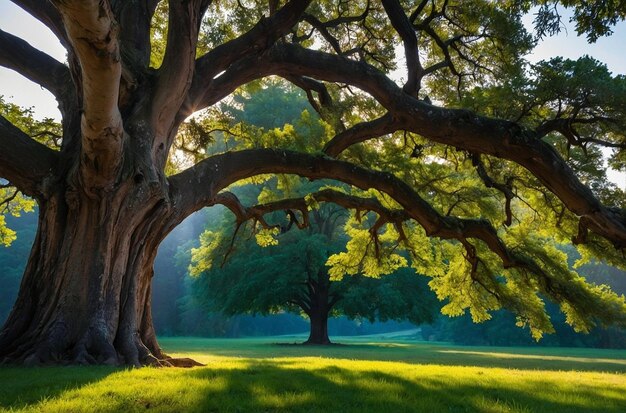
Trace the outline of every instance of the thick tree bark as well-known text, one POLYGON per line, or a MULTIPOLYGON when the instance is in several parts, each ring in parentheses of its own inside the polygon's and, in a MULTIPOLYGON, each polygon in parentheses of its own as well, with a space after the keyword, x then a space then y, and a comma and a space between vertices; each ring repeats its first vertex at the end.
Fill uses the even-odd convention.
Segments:
POLYGON ((129 364, 133 365, 160 364, 165 357, 157 344, 150 311, 152 267, 158 245, 167 226, 169 208, 163 188, 155 188, 133 177, 118 185, 114 191, 102 193, 97 197, 64 184, 47 199, 41 202, 38 231, 25 272, 17 301, 0 335, 0 361, 30 364, 39 364, 64 362, 77 363, 129 364))

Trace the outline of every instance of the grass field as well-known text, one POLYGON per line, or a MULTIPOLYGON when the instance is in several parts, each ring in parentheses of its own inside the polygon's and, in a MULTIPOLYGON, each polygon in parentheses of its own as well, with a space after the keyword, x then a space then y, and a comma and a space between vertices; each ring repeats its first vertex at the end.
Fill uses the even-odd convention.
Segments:
POLYGON ((195 411, 202 412, 387 412, 626 412, 626 351, 584 349, 464 347, 425 343, 384 336, 336 339, 343 345, 324 347, 292 345, 302 337, 283 337, 239 339, 164 338, 159 342, 170 354, 195 358, 208 366, 190 369, 168 368, 129 369, 97 367, 0 368, 0 409, 12 411, 67 412, 195 411))

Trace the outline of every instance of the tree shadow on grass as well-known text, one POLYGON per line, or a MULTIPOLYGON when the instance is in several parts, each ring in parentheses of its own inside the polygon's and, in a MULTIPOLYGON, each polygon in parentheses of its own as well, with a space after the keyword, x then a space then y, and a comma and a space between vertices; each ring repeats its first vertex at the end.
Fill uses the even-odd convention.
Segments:
POLYGON ((218 377, 225 378, 227 384, 215 390, 209 390, 198 396, 188 407, 189 411, 244 411, 249 412, 266 411, 313 412, 477 412, 580 412, 597 413, 626 411, 626 397, 619 389, 611 390, 604 389, 601 395, 591 386, 563 388, 557 383, 547 380, 530 380, 521 387, 488 379, 484 382, 468 380, 457 380, 453 377, 401 377, 391 373, 372 370, 356 371, 336 366, 331 366, 311 370, 294 367, 290 361, 273 363, 251 362, 246 369, 196 369, 185 374, 201 380, 210 380, 218 377))
POLYGON ((553 382, 538 380, 529 383, 526 388, 518 388, 501 383, 471 384, 471 380, 461 382, 444 377, 438 378, 426 378, 417 376, 405 378, 386 372, 374 371, 356 371, 335 366, 312 370, 289 367, 289 363, 275 363, 251 362, 246 369, 228 370, 200 369, 186 373, 196 378, 225 377, 227 385, 196 398, 189 408, 194 411, 279 411, 308 412, 312 411, 371 412, 436 412, 440 411, 479 412, 515 411, 550 412, 622 412, 626 407, 624 396, 617 391, 600 396, 592 388, 560 389, 553 382))
POLYGON ((76 382, 66 388, 74 388, 63 393, 58 392, 48 395, 49 399, 41 403, 20 403, 36 411, 90 411, 107 412, 128 411, 191 412, 390 412, 551 412, 581 412, 598 413, 626 411, 626 394, 623 383, 618 386, 608 386, 583 382, 565 386, 553 377, 549 379, 535 373, 516 381, 475 371, 469 374, 461 369, 450 369, 429 374, 423 366, 403 366, 401 373, 394 370, 395 364, 380 365, 380 369, 352 367, 350 363, 338 367, 327 360, 306 368, 292 360, 251 360, 247 359, 224 365, 217 363, 211 366, 186 370, 178 369, 144 369, 123 371, 109 377, 105 374, 83 383, 76 382))
POLYGON ((386 361, 398 361, 414 364, 433 364, 453 366, 494 367, 506 368, 561 371, 566 370, 626 373, 626 359, 618 358, 612 351, 607 357, 598 357, 604 352, 597 350, 588 354, 567 349, 555 354, 551 349, 539 349, 526 353, 517 348, 488 348, 406 343, 339 343, 329 346, 313 346, 296 343, 269 343, 258 342, 253 345, 244 346, 235 340, 231 345, 225 345, 220 341, 200 340, 192 346, 181 346, 174 349, 175 353, 184 353, 195 352, 203 354, 260 359, 271 357, 320 357, 338 359, 352 359, 386 361))
POLYGON ((73 389, 79 389, 89 384, 101 381, 111 374, 124 369, 107 366, 94 366, 90 367, 76 366, 65 366, 61 367, 0 367, 0 411, 4 408, 20 408, 35 404, 44 399, 54 398, 73 389))

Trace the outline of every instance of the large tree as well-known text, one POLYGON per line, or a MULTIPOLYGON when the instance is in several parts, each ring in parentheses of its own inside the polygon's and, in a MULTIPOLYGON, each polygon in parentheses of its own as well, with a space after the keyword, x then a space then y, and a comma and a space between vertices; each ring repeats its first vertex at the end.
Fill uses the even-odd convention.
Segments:
MULTIPOLYGON (((611 148, 610 165, 624 169, 626 80, 591 58, 572 61, 557 58, 529 67, 523 59, 536 43, 520 21, 534 3, 542 5, 536 21, 539 36, 559 28, 556 3, 572 8, 577 30, 593 41, 626 15, 623 2, 442 0, 400 1, 212 0, 50 0, 12 0, 50 28, 67 51, 67 62, 59 62, 11 34, 0 31, 0 62, 50 91, 57 99, 62 117, 60 137, 46 146, 4 117, 0 118, 0 176, 39 205, 38 231, 15 306, 0 334, 0 356, 8 361, 32 364, 53 362, 146 364, 164 362, 152 325, 150 302, 152 265, 160 240, 189 214, 203 207, 225 203, 239 219, 261 221, 264 210, 243 206, 226 188, 238 181, 262 174, 296 174, 312 179, 331 178, 352 186, 351 192, 330 191, 272 205, 289 211, 305 225, 310 204, 330 201, 351 210, 375 212, 379 218, 366 232, 373 240, 369 258, 356 261, 375 265, 380 239, 395 233, 401 247, 414 252, 417 271, 433 276, 430 284, 440 298, 449 300, 442 310, 454 315, 469 309, 477 320, 487 318, 490 310, 505 305, 538 335, 552 330, 543 308, 543 297, 557 301, 575 328, 586 330, 596 323, 626 323, 625 301, 604 288, 590 285, 566 267, 565 257, 547 244, 546 239, 575 243, 585 256, 599 256, 623 266, 626 243, 626 216, 623 193, 607 184, 600 147, 611 148), (250 149, 225 152, 207 157, 179 173, 168 176, 164 172, 182 123, 193 113, 214 106, 242 85, 274 74, 304 89, 326 124, 316 149, 299 148, 294 135, 276 136, 271 148, 251 139, 250 149), (398 61, 402 71, 402 82, 389 75, 398 61)), ((335 271, 352 272, 355 250, 335 259, 335 271)))

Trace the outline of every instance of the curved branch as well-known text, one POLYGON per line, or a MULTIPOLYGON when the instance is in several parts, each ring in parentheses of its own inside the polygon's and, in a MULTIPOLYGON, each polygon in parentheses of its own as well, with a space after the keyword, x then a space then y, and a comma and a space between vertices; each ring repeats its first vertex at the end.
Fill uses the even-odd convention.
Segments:
POLYGON ((2 116, 0 116, 0 157, 0 177, 8 180, 26 195, 37 198, 45 197, 45 180, 57 163, 57 153, 32 139, 2 116))
POLYGON ((55 96, 57 100, 62 100, 68 86, 71 82, 71 77, 69 68, 45 53, 38 50, 25 41, 11 34, 0 30, 0 65, 6 67, 15 71, 49 91, 55 96))
POLYGON ((327 178, 339 180, 365 190, 374 188, 389 195, 405 209, 409 217, 417 221, 425 230, 428 235, 442 238, 463 240, 467 238, 481 239, 501 258, 505 266, 514 266, 516 262, 499 238, 495 230, 487 220, 462 219, 442 216, 429 203, 424 200, 408 185, 390 174, 368 170, 350 163, 336 160, 322 156, 316 156, 283 150, 256 149, 228 153, 213 156, 169 179, 172 198, 176 209, 175 215, 181 220, 192 212, 212 203, 218 192, 233 183, 245 178, 265 173, 284 173, 295 174, 313 179, 327 178))
POLYGON ((237 61, 248 58, 252 55, 258 55, 272 46, 278 39, 287 34, 297 22, 310 3, 310 0, 292 0, 268 18, 263 18, 247 32, 237 38, 220 45, 196 60, 194 77, 185 106, 181 111, 187 116, 194 112, 207 106, 215 100, 211 92, 211 84, 217 75, 227 69, 237 61))
MULTIPOLYGON (((314 195, 316 200, 336 203, 345 207, 373 211, 380 215, 382 219, 395 224, 410 219, 414 220, 422 226, 428 236, 460 241, 465 246, 470 239, 480 240, 493 252, 499 256, 505 268, 516 268, 529 271, 547 280, 551 279, 534 260, 517 251, 510 251, 499 237, 494 227, 486 219, 465 219, 442 215, 423 199, 407 184, 390 174, 365 169, 350 163, 323 157, 288 151, 264 149, 254 149, 216 155, 169 179, 175 218, 180 221, 192 212, 205 206, 215 204, 223 195, 217 193, 223 188, 239 180, 260 174, 275 173, 295 174, 312 179, 336 179, 364 190, 372 188, 387 194, 401 206, 402 210, 385 209, 376 199, 365 199, 328 191, 322 191, 314 195)), ((252 209, 242 207, 235 198, 230 200, 236 206, 231 208, 242 219, 251 216, 258 217, 265 213, 292 207, 301 210, 307 206, 305 200, 285 200, 252 209)))
POLYGON ((33 0, 10 0, 15 4, 27 12, 48 27, 55 35, 66 49, 69 47, 69 42, 61 16, 58 10, 49 1, 33 0))
POLYGON ((359 123, 333 137, 324 147, 323 152, 332 157, 336 157, 347 148, 355 144, 374 138, 380 137, 397 131, 401 127, 394 120, 390 113, 387 113, 379 118, 371 121, 359 123))
POLYGON ((387 108, 394 108, 398 99, 402 100, 406 94, 390 79, 383 73, 374 67, 362 61, 355 61, 343 56, 339 56, 319 51, 306 49, 297 45, 283 44, 278 44, 268 51, 264 57, 264 61, 271 66, 272 74, 284 77, 297 75, 302 76, 308 76, 320 80, 349 84, 362 89, 387 108))
MULTIPOLYGON (((489 221, 482 219, 466 219, 444 216, 439 213, 407 184, 390 174, 368 170, 352 164, 330 158, 282 150, 256 149, 216 155, 177 175, 170 177, 170 188, 176 217, 180 220, 194 210, 214 203, 216 194, 223 188, 243 178, 269 173, 290 173, 313 179, 328 178, 338 180, 365 190, 373 188, 388 195, 400 205, 402 211, 386 210, 380 207, 375 200, 362 199, 331 193, 325 194, 330 202, 351 206, 364 206, 382 214, 371 231, 375 231, 378 225, 388 219, 395 223, 409 217, 423 227, 428 236, 459 241, 467 250, 465 257, 474 269, 471 276, 477 277, 475 270, 482 259, 477 256, 477 248, 470 240, 479 240, 500 258, 504 268, 514 269, 524 274, 535 275, 540 290, 559 302, 573 303, 584 306, 590 318, 622 324, 626 322, 622 307, 609 309, 609 316, 606 308, 587 304, 599 300, 598 293, 579 288, 575 282, 572 290, 568 282, 552 275, 544 269, 541 262, 519 250, 511 250, 502 241, 489 221)), ((302 209, 304 200, 284 200, 273 203, 274 207, 264 206, 261 212, 278 208, 283 209, 290 204, 302 209)), ((519 305, 518 301, 507 296, 501 298, 501 303, 514 309, 519 305)))
POLYGON ((196 48, 201 20, 211 0, 192 0, 184 2, 169 0, 169 25, 167 35, 167 45, 162 64, 158 72, 158 79, 152 97, 152 117, 151 121, 155 136, 153 147, 162 149, 160 157, 165 158, 170 144, 168 140, 172 139, 170 132, 174 126, 176 115, 186 97, 191 84, 194 71, 196 48))

